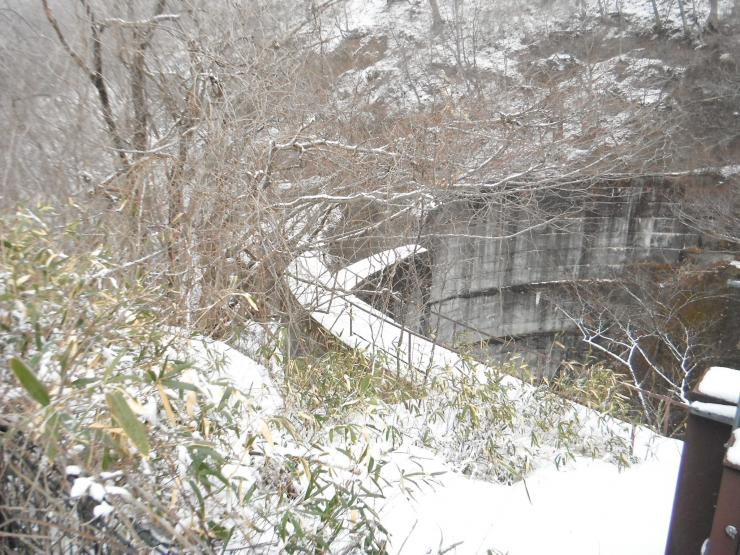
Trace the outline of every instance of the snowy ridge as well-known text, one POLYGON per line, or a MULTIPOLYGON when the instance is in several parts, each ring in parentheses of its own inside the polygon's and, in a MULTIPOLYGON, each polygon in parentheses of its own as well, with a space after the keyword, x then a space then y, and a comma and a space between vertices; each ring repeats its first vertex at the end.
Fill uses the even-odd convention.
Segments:
MULTIPOLYGON (((461 360, 457 354, 431 342, 399 324, 347 291, 346 285, 359 278, 361 274, 348 277, 347 271, 331 272, 321 260, 322 254, 311 252, 293 260, 286 273, 289 287, 300 304, 310 311, 311 317, 349 347, 366 351, 373 357, 386 358, 387 363, 399 368, 407 375, 417 371, 427 372, 449 369, 454 372, 462 371, 461 360)), ((374 255, 373 260, 386 260, 396 262, 416 252, 422 252, 421 247, 407 246, 400 249, 374 255)), ((361 262, 349 267, 363 267, 367 270, 380 269, 374 262, 361 262)), ((484 367, 480 364, 479 371, 485 371, 484 367)))

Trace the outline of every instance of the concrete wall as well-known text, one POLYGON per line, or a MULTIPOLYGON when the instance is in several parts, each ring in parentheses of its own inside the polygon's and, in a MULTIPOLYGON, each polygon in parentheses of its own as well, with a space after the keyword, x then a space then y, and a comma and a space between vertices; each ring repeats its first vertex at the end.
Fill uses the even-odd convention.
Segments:
MULTIPOLYGON (((626 187, 602 187, 569 199, 556 198, 552 203, 545 196, 535 199, 538 211, 534 214, 518 202, 455 201, 437 210, 428 221, 426 237, 431 256, 431 276, 428 286, 426 332, 434 333, 439 340, 451 344, 471 344, 489 338, 514 339, 515 343, 491 341, 490 354, 499 357, 517 350, 517 344, 530 344, 528 360, 538 373, 552 374, 565 354, 560 348, 553 354, 552 343, 556 336, 572 332, 572 324, 549 302, 555 297, 567 302, 563 295, 567 285, 577 282, 607 282, 617 279, 630 265, 641 262, 672 265, 680 262, 686 253, 701 246, 701 235, 682 224, 673 214, 674 205, 660 186, 632 186, 626 187), (553 217, 552 221, 543 226, 538 223, 553 217)), ((573 337, 558 342, 574 345, 573 337)))

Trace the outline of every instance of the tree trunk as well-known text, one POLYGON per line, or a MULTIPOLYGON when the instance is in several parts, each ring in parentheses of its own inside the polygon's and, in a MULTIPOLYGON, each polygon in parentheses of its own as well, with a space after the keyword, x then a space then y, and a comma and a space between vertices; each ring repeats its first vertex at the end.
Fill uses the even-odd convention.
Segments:
POLYGON ((710 10, 707 22, 707 27, 712 30, 716 31, 719 30, 718 7, 718 0, 709 0, 710 10))
POLYGON ((656 0, 651 0, 652 10, 653 8, 655 22, 655 26, 656 30, 661 30, 662 28, 662 23, 660 18, 656 0))
POLYGON ((678 0, 678 4, 680 12, 682 23, 682 27, 684 35, 688 35, 688 30, 686 16, 685 11, 684 0, 678 0))
POLYGON ((92 44, 93 69, 90 69, 80 55, 75 52, 66 40, 48 4, 48 0, 41 0, 46 17, 63 47, 73 60, 87 75, 97 92, 101 107, 102 116, 112 143, 123 168, 128 168, 128 158, 125 151, 125 144, 118 133, 103 71, 102 41, 100 36, 101 30, 98 26, 94 13, 86 1, 82 2, 90 21, 90 25, 92 44))
MULTIPOLYGON (((148 147, 148 113, 146 105, 145 84, 146 73, 145 68, 145 54, 150 44, 155 25, 150 25, 147 29, 134 28, 132 38, 134 51, 130 71, 131 91, 135 125, 133 136, 133 146, 138 151, 133 157, 141 156, 148 147)), ((162 14, 165 7, 165 0, 158 0, 152 15, 153 18, 162 14)), ((129 3, 129 18, 135 21, 133 4, 129 3)))
POLYGON ((432 26, 432 30, 434 33, 438 32, 443 27, 444 21, 441 16, 437 0, 429 0, 430 6, 431 8, 433 21, 432 26))

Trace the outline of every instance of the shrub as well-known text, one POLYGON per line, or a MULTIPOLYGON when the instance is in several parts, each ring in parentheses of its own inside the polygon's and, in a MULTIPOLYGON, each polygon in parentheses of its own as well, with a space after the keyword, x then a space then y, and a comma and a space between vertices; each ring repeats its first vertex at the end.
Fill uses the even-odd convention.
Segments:
POLYGON ((317 431, 301 420, 265 410, 264 400, 245 389, 240 375, 257 364, 233 368, 236 355, 222 344, 191 339, 167 326, 168 297, 155 279, 128 265, 117 265, 103 247, 79 254, 64 254, 59 244, 84 245, 72 226, 54 232, 44 221, 42 212, 24 211, 0 223, 0 372, 2 378, 0 436, 0 545, 7 550, 58 552, 94 550, 101 552, 132 552, 144 549, 205 552, 234 547, 293 552, 357 548, 367 552, 383 552, 386 538, 370 503, 380 495, 382 460, 369 457, 360 434, 336 436, 330 448, 341 454, 327 460, 329 430, 317 431))

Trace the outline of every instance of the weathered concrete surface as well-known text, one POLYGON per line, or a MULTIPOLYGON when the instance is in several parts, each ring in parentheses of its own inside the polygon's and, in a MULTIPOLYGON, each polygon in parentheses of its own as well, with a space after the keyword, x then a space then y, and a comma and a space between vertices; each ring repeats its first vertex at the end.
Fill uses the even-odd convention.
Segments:
POLYGON ((425 318, 421 331, 432 334, 442 343, 473 345, 485 340, 489 354, 497 358, 518 351, 536 372, 550 374, 556 370, 567 349, 573 349, 578 342, 572 334, 573 325, 552 303, 553 299, 566 303, 568 286, 580 282, 603 283, 604 288, 635 264, 646 263, 656 266, 678 265, 687 255, 701 251, 703 239, 700 234, 682 223, 674 214, 674 202, 666 194, 665 187, 645 185, 625 187, 600 187, 572 199, 540 200, 536 214, 516 203, 493 202, 489 208, 479 202, 459 201, 442 207, 429 218, 426 245, 431 255, 425 318))

